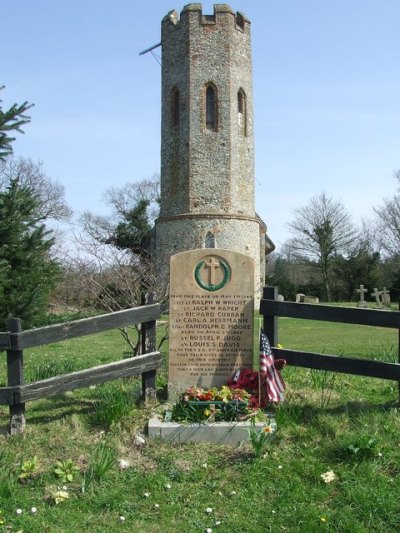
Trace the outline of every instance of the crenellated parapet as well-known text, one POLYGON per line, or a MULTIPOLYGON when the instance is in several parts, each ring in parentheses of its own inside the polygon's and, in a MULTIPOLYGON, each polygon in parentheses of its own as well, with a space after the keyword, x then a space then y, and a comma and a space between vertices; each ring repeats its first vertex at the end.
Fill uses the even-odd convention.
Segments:
POLYGON ((198 24, 199 26, 216 25, 229 25, 240 31, 247 33, 249 32, 250 21, 242 12, 234 12, 228 4, 214 4, 214 13, 211 15, 203 15, 201 3, 193 3, 185 6, 182 10, 180 14, 175 10, 170 11, 164 18, 162 22, 164 28, 170 30, 179 29, 186 24, 198 24))

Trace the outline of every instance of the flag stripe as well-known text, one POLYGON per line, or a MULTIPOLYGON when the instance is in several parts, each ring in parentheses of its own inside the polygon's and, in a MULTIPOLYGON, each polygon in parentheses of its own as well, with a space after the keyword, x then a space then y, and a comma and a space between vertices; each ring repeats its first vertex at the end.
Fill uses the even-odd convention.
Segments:
POLYGON ((264 375, 264 382, 266 386, 268 397, 271 402, 276 402, 283 401, 284 397, 283 393, 286 387, 283 379, 279 372, 275 367, 275 362, 271 347, 268 339, 264 332, 261 332, 260 337, 260 373, 264 375))

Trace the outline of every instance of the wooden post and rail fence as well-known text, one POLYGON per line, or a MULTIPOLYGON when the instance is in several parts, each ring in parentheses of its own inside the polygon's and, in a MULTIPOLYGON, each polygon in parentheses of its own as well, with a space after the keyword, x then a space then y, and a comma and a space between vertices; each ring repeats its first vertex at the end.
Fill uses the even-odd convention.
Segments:
POLYGON ((264 287, 263 296, 260 303, 260 312, 263 316, 264 330, 269 339, 275 355, 286 360, 288 365, 341 373, 364 376, 396 381, 399 383, 399 399, 400 395, 400 311, 387 311, 362 308, 351 308, 278 301, 278 290, 274 287, 264 287), (398 363, 386 362, 367 359, 333 355, 329 355, 277 348, 278 342, 278 317, 286 317, 372 326, 397 329, 399 333, 398 340, 398 363))
MULTIPOLYGON (((106 382, 110 380, 136 375, 142 375, 142 395, 145 400, 155 398, 156 386, 155 381, 156 371, 162 364, 162 356, 156 349, 156 320, 160 318, 160 305, 154 302, 151 294, 146 298, 145 305, 140 307, 61 324, 23 331, 19 318, 10 319, 8 325, 9 331, 0 333, 0 350, 7 350, 7 373, 8 383, 6 387, 0 387, 0 404, 9 406, 10 414, 10 434, 21 434, 25 426, 25 404, 30 401, 48 397, 72 390, 106 382), (108 330, 130 326, 141 323, 142 331, 141 355, 102 365, 26 384, 24 382, 23 350, 30 348, 40 346, 108 330)), ((307 352, 278 348, 278 317, 287 317, 391 328, 398 329, 400 349, 400 311, 384 311, 360 308, 349 308, 278 301, 278 290, 274 287, 265 287, 260 304, 260 312, 263 316, 264 330, 270 341, 276 356, 285 359, 288 365, 398 381, 400 394, 400 358, 397 363, 350 357, 307 352)))
MULTIPOLYGON (((25 426, 25 404, 30 401, 48 397, 76 389, 102 383, 111 380, 137 375, 142 375, 142 394, 145 401, 154 398, 156 393, 156 369, 162 365, 162 356, 156 349, 156 320, 160 318, 160 305, 153 302, 153 296, 149 295, 144 306, 75 321, 23 331, 20 318, 13 318, 8 321, 8 332, 0 332, 0 350, 7 350, 7 387, 0 387, 0 404, 9 406, 10 414, 10 434, 22 434, 25 426), (97 333, 112 329, 130 326, 141 323, 142 338, 141 355, 26 384, 24 382, 24 350, 65 340, 97 333)), ((86 354, 82 353, 82 361, 86 354)))

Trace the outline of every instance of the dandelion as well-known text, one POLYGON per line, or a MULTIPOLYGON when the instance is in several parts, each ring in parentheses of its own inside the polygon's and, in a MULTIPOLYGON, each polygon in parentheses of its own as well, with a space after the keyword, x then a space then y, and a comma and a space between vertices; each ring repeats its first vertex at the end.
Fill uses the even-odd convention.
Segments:
POLYGON ((68 489, 68 487, 64 485, 63 487, 62 485, 62 490, 65 491, 69 490, 68 489))
POLYGON ((326 522, 326 518, 324 517, 320 517, 321 522, 325 523, 326 522))
POLYGON ((212 529, 210 528, 206 528, 206 533, 212 533, 212 529))
POLYGON ((18 508, 17 510, 16 508, 16 513, 17 515, 21 515, 22 513, 22 509, 18 508))
POLYGON ((206 513, 212 513, 213 511, 213 509, 209 507, 209 508, 206 509, 206 513))
POLYGON ((37 512, 37 508, 36 507, 32 507, 31 509, 31 513, 34 514, 37 512))
POLYGON ((331 470, 324 473, 320 476, 325 483, 329 483, 335 480, 336 478, 336 477, 335 473, 331 470))

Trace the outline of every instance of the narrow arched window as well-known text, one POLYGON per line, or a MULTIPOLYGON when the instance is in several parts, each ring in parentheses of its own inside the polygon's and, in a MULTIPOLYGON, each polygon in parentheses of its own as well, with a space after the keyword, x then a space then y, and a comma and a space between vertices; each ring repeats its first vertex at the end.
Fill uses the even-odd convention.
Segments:
POLYGON ((246 110, 246 97, 245 93, 242 88, 238 92, 237 96, 238 116, 238 121, 239 131, 244 135, 248 134, 247 133, 247 129, 246 128, 247 126, 246 121, 247 123, 246 110))
POLYGON ((206 129, 216 131, 217 127, 217 103, 216 90, 214 86, 208 85, 206 89, 206 129))
POLYGON ((171 115, 172 119, 172 123, 173 127, 178 127, 180 122, 180 95, 179 90, 175 88, 172 93, 172 111, 171 115))
POLYGON ((209 231, 210 232, 207 232, 204 243, 205 248, 215 248, 215 236, 213 232, 209 231))

